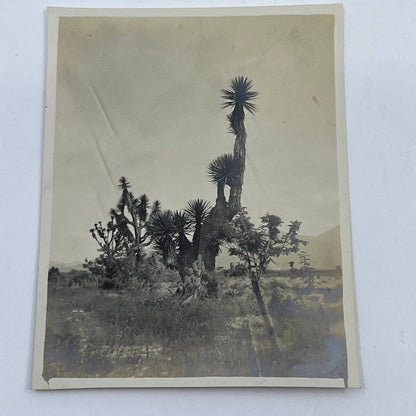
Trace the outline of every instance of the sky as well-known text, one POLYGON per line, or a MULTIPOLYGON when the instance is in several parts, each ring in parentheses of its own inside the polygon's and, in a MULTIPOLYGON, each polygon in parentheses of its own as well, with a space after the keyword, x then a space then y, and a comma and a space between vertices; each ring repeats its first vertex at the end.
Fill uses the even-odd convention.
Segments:
POLYGON ((50 259, 56 262, 72 262, 97 257, 97 248, 88 231, 96 221, 108 221, 110 208, 116 205, 119 195, 117 184, 121 176, 127 176, 135 195, 146 193, 151 201, 160 200, 163 208, 182 209, 190 199, 203 198, 215 202, 216 191, 206 175, 207 164, 221 154, 233 152, 234 136, 228 132, 227 110, 221 109, 220 89, 228 87, 232 78, 239 75, 248 76, 258 93, 256 114, 246 116, 247 144, 247 160, 242 202, 253 220, 268 212, 281 216, 288 223, 295 219, 302 222, 301 235, 318 235, 339 224, 334 65, 333 16, 294 16, 157 18, 102 18, 80 17, 60 19, 58 51, 52 228, 50 259))

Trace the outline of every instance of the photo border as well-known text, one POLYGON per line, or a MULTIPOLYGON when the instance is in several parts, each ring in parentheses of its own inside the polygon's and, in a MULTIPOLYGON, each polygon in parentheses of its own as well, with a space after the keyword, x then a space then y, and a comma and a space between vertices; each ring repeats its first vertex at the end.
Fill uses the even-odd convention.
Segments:
POLYGON ((47 8, 47 63, 42 193, 41 225, 40 230, 37 299, 32 381, 32 388, 36 390, 90 388, 136 388, 173 387, 314 387, 359 388, 361 384, 353 270, 351 228, 349 197, 344 72, 344 49, 343 4, 324 5, 249 7, 149 9, 54 8, 47 8), (334 41, 335 51, 335 87, 337 150, 341 235, 343 282, 343 301, 348 370, 347 384, 342 378, 256 377, 199 377, 163 378, 53 378, 46 382, 42 376, 46 324, 47 290, 52 215, 53 167, 56 103, 58 38, 60 17, 207 17, 230 16, 263 16, 266 15, 333 15, 335 19, 334 41))

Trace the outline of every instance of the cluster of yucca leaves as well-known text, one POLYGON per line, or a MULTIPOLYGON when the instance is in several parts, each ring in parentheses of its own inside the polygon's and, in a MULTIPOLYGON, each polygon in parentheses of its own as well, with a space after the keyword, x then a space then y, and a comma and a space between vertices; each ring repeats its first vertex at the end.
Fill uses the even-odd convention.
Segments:
POLYGON ((150 255, 153 254, 152 260, 153 264, 156 252, 164 266, 176 268, 181 272, 185 265, 193 261, 198 252, 200 235, 202 225, 211 208, 208 202, 201 199, 195 199, 188 202, 185 209, 175 211, 167 209, 162 209, 161 204, 157 199, 151 206, 147 194, 142 194, 137 199, 131 190, 131 185, 125 177, 121 177, 119 183, 121 195, 115 208, 110 210, 110 220, 104 225, 102 221, 97 222, 89 231, 93 239, 97 242, 100 255, 93 261, 86 259, 85 265, 92 273, 112 281, 106 285, 110 287, 124 287, 133 277, 137 278, 149 262, 150 255))

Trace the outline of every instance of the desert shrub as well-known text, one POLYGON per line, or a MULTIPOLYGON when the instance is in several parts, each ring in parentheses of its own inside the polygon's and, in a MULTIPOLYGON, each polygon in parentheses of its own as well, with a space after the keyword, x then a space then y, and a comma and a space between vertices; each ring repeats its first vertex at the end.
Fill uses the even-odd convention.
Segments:
POLYGON ((133 254, 123 257, 114 257, 101 255, 96 259, 92 261, 86 259, 84 267, 88 269, 92 275, 96 276, 98 281, 98 285, 101 289, 106 290, 119 291, 125 289, 137 289, 147 284, 151 284, 157 281, 165 269, 161 264, 157 256, 153 255, 148 257, 142 256, 138 261, 133 254))
POLYGON ((68 287, 84 287, 88 285, 88 284, 91 280, 91 274, 86 271, 80 270, 74 270, 74 269, 70 271, 62 274, 66 281, 68 287))
POLYGON ((248 270, 244 263, 240 263, 239 262, 235 264, 231 263, 230 266, 229 275, 232 276, 242 276, 247 274, 248 272, 248 270))
POLYGON ((121 257, 106 255, 102 254, 94 260, 85 259, 84 267, 90 271, 94 275, 98 277, 99 287, 106 290, 111 289, 120 289, 124 287, 135 274, 135 263, 131 256, 125 257, 121 257))
POLYGON ((100 283, 99 287, 104 290, 117 290, 122 288, 123 287, 113 280, 107 279, 102 279, 100 283))

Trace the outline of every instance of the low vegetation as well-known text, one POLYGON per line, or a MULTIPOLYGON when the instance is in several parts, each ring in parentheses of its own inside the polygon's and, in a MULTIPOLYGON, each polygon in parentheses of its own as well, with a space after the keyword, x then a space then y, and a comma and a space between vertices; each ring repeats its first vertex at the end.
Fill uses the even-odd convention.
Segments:
POLYGON ((303 277, 294 276, 288 272, 268 272, 261 281, 264 300, 277 336, 278 354, 268 336, 248 276, 230 276, 227 270, 215 273, 219 284, 217 297, 206 298, 186 305, 181 304, 181 294, 176 291, 181 278, 177 272, 167 271, 157 276, 158 283, 119 291, 101 289, 82 272, 74 271, 50 278, 48 303, 44 375, 45 379, 56 377, 167 377, 202 376, 283 376, 344 377, 346 372, 346 355, 343 341, 342 286, 341 276, 327 275, 315 279, 312 289, 303 277))

